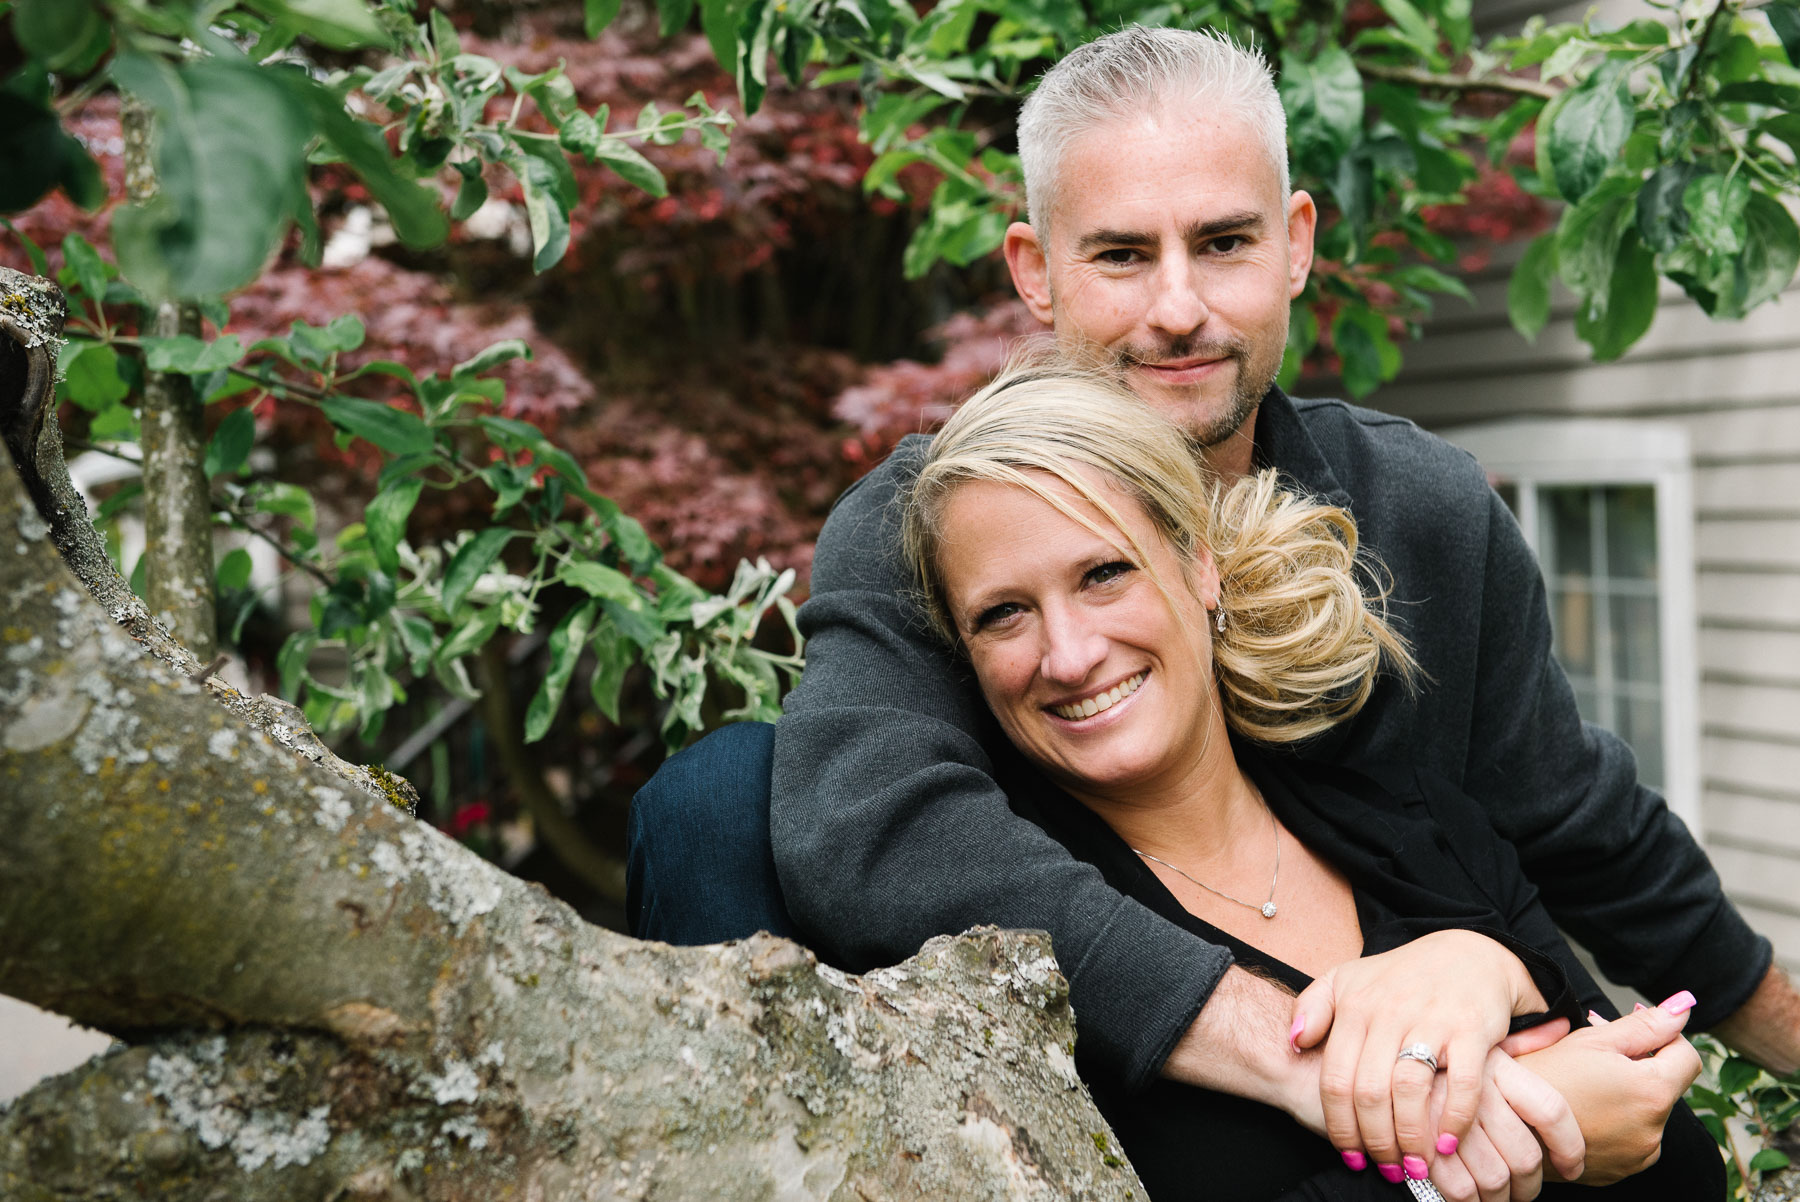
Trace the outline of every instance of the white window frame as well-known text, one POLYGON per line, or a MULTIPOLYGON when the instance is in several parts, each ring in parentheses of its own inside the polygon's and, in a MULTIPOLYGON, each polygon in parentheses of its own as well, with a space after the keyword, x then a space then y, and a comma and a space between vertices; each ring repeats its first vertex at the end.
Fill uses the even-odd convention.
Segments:
POLYGON ((1687 431, 1676 424, 1635 420, 1529 419, 1483 423, 1438 431, 1445 439, 1471 452, 1489 473, 1517 487, 1519 523, 1535 556, 1539 549, 1538 493, 1539 485, 1654 485, 1657 530, 1659 625, 1662 660, 1664 795, 1670 807, 1697 835, 1700 830, 1699 676, 1697 662, 1697 614, 1692 463, 1687 431))

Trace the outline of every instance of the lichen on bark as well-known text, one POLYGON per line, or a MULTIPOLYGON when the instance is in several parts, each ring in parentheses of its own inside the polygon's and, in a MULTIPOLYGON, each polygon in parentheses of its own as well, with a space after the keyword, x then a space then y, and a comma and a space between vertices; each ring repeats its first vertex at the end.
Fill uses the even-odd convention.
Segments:
MULTIPOLYGON (((0 1198, 208 1201, 694 1198, 723 1199, 1129 1199, 1144 1193, 1070 1066, 1074 1026, 1065 986, 1042 934, 985 930, 933 941, 906 963, 858 979, 821 965, 803 947, 767 935, 705 949, 646 944, 585 924, 566 905, 504 873, 391 804, 377 781, 355 788, 275 699, 245 699, 192 672, 193 656, 115 588, 84 509, 41 473, 54 423, 20 431, 18 397, 0 386, 0 424, 22 471, 0 482, 0 904, 0 990, 121 1037, 125 1046, 31 1092, 0 1115, 0 1198), (84 587, 66 563, 105 564, 84 587)), ((0 360, 0 385, 32 380, 30 357, 0 360)))

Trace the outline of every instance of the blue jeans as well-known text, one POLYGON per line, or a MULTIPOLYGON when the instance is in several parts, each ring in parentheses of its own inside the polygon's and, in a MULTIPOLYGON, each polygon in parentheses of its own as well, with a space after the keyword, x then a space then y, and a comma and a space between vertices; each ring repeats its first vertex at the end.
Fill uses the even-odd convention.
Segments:
POLYGON ((761 930, 793 938, 800 937, 782 899, 768 832, 774 725, 746 721, 721 728, 666 761, 634 797, 628 820, 626 913, 631 935, 678 945, 696 945, 740 939, 761 930))

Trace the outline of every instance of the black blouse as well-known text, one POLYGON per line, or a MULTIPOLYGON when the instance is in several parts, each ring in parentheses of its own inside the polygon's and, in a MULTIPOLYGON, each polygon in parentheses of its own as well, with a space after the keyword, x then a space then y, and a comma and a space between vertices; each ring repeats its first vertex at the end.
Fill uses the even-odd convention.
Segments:
MULTIPOLYGON (((1515 1020, 1515 1030, 1559 1015, 1582 1027, 1589 1008, 1611 1018, 1618 1013, 1563 940, 1520 869, 1514 849, 1494 832, 1482 807, 1447 783, 1413 767, 1326 768, 1233 741, 1238 758, 1288 832, 1347 877, 1353 892, 1366 955, 1387 951, 1437 929, 1470 929, 1495 937, 1522 958, 1550 1005, 1546 1014, 1515 1020)), ((1373 1171, 1348 1171, 1333 1148, 1272 1107, 1162 1079, 1131 1094, 1084 1068, 1084 1077, 1155 1202, 1285 1200, 1316 1202, 1390 1202, 1410 1195, 1373 1171)), ((1113 887, 1208 940, 1230 948, 1238 964, 1297 992, 1311 983, 1309 976, 1187 912, 1143 861, 1096 814, 1038 777, 1030 788, 1013 790, 1019 809, 1102 874, 1113 887)), ((1608 1188, 1609 1200, 1708 1202, 1725 1197, 1725 1174, 1717 1145, 1684 1103, 1671 1112, 1657 1166, 1608 1188)), ((1592 1197, 1592 1188, 1551 1184, 1539 1196, 1548 1199, 1592 1197)), ((1013 763, 1007 775, 1026 780, 1033 776, 1013 763)))

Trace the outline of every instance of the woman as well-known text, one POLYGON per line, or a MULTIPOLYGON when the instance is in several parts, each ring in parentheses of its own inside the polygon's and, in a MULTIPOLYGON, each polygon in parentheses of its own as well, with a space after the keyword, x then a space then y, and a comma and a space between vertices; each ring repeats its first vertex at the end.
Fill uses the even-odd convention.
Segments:
MULTIPOLYGON (((1482 1062, 1511 1027, 1612 1010, 1557 934, 1512 854, 1474 802, 1413 768, 1324 769, 1280 752, 1356 712, 1383 666, 1410 673, 1405 645, 1366 603, 1356 575, 1354 526, 1347 513, 1281 493, 1269 474, 1216 488, 1177 431, 1116 385, 1063 368, 1013 370, 973 398, 937 436, 907 499, 903 530, 927 615, 968 658, 987 703, 1021 759, 1042 777, 1034 818, 1123 892, 1235 953, 1238 963, 1298 993, 1328 974, 1339 998, 1360 993, 1351 983, 1446 990, 1446 1013, 1474 1017, 1402 1047, 1394 1037, 1393 1097, 1444 1100, 1437 1059, 1482 1062)), ((1402 1165, 1366 1172, 1342 1132, 1388 1119, 1372 1104, 1351 1119, 1290 1111, 1164 1081, 1132 1097, 1096 1090, 1096 1097, 1157 1202, 1189 1197, 1354 1199, 1397 1196, 1402 1165)), ((1520 1059, 1565 1090, 1585 1131, 1603 1129, 1617 1098, 1657 1073, 1669 1105, 1699 1068, 1693 1050, 1675 1036, 1646 1063, 1597 1052, 1597 1034, 1583 1031, 1520 1059)), ((1723 1196, 1723 1169, 1712 1141, 1686 1108, 1675 1105, 1654 1168, 1613 1185, 1616 1197, 1703 1199, 1723 1196)), ((1459 1196, 1506 1196, 1493 1167, 1536 1155, 1519 1147, 1519 1122, 1490 1089, 1468 1140, 1441 1142, 1433 1176, 1459 1196)), ((1341 1013, 1337 1026, 1377 1032, 1380 1015, 1341 1013)), ((1320 1015, 1316 999, 1303 994, 1297 1014, 1320 1015)), ((1627 1162, 1626 1172, 1656 1158, 1654 1150, 1627 1162)), ((1429 1166, 1408 1161, 1406 1176, 1421 1178, 1429 1166)))

